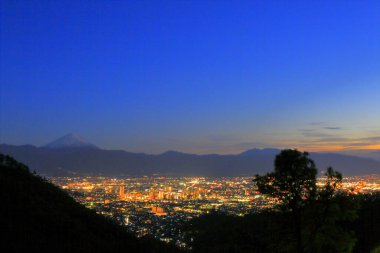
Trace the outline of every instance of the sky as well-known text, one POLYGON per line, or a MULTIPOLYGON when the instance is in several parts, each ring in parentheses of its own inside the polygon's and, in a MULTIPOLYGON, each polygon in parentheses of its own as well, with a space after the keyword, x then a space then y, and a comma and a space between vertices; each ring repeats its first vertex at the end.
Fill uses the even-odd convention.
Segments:
POLYGON ((297 148, 310 151, 334 151, 380 149, 380 1, 235 1, 214 0, 204 1, 138 1, 86 0, 68 1, 2 0, 1 5, 0 58, 0 143, 43 145, 69 132, 78 133, 98 146, 109 149, 121 149, 135 152, 160 153, 169 150, 197 153, 238 153, 249 148, 297 148))

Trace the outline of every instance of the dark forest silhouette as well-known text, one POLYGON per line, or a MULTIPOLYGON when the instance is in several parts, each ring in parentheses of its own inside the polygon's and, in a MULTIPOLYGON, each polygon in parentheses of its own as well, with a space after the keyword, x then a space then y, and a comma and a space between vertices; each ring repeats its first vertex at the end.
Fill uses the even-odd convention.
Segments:
POLYGON ((2 233, 0 247, 0 252, 124 252, 177 252, 176 248, 161 242, 148 238, 140 239, 129 233, 121 226, 74 201, 66 192, 29 171, 28 167, 7 156, 0 154, 0 221, 2 233))
POLYGON ((317 169, 307 153, 294 150, 284 150, 276 157, 274 171, 261 176, 257 175, 253 180, 260 192, 270 197, 275 198, 281 203, 272 209, 240 217, 233 216, 218 212, 213 212, 192 221, 188 226, 187 230, 189 242, 195 252, 244 252, 313 253, 324 252, 333 253, 356 252, 371 252, 380 246, 380 194, 355 196, 338 190, 342 180, 342 175, 331 168, 327 168, 325 184, 321 187, 317 187, 316 182, 317 169))
MULTIPOLYGON (((361 253, 376 252, 380 244, 380 193, 369 195, 352 195, 338 191, 343 176, 331 168, 326 171, 327 179, 323 187, 316 187, 316 177, 317 169, 307 153, 302 153, 296 150, 284 150, 276 158, 274 171, 254 178, 253 182, 261 193, 277 199, 282 203, 273 209, 238 217, 216 211, 192 220, 183 229, 192 253, 237 252, 261 252, 292 252, 313 253, 322 252, 341 253, 346 252, 361 253)), ((3 233, 0 245, 1 252, 14 252, 22 250, 33 250, 59 252, 179 252, 180 250, 171 245, 148 238, 137 238, 126 231, 123 227, 75 202, 68 194, 39 176, 29 171, 28 167, 8 156, 0 155, 0 197, 2 201, 0 208, 0 220, 3 233)))

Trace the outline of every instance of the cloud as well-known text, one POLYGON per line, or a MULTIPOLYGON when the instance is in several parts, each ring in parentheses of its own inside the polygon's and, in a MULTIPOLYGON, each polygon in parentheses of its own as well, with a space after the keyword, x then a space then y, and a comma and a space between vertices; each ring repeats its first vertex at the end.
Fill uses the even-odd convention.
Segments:
POLYGON ((331 130, 340 130, 343 128, 339 127, 325 127, 322 129, 331 130))
POLYGON ((335 147, 338 149, 345 150, 365 148, 372 148, 380 146, 380 136, 360 137, 355 138, 336 135, 328 135, 321 133, 316 132, 314 133, 310 133, 304 134, 305 137, 309 137, 305 140, 303 140, 301 145, 307 147, 312 147, 317 150, 319 146, 321 149, 328 148, 326 149, 335 147))
POLYGON ((371 137, 363 138, 363 140, 365 140, 373 142, 380 142, 380 136, 373 136, 371 137))
POLYGON ((320 125, 324 125, 326 123, 324 122, 310 122, 309 125, 316 126, 320 125))
POLYGON ((352 141, 352 139, 344 137, 339 136, 335 136, 331 135, 332 136, 328 136, 322 137, 318 139, 317 140, 317 141, 325 143, 329 143, 334 142, 334 143, 338 142, 342 143, 343 142, 348 142, 352 141))
POLYGON ((336 135, 329 134, 325 133, 323 133, 314 129, 299 129, 300 132, 303 136, 307 137, 318 138, 322 138, 335 137, 336 135))
POLYGON ((308 148, 316 150, 350 150, 355 150, 363 148, 368 148, 373 149, 380 146, 380 132, 367 132, 367 136, 356 136, 356 137, 349 133, 347 129, 337 126, 327 124, 323 122, 313 122, 308 124, 309 127, 298 129, 299 134, 302 136, 297 140, 293 140, 301 147, 308 148))
POLYGON ((314 132, 316 130, 314 129, 298 129, 298 131, 300 131, 302 133, 314 132))

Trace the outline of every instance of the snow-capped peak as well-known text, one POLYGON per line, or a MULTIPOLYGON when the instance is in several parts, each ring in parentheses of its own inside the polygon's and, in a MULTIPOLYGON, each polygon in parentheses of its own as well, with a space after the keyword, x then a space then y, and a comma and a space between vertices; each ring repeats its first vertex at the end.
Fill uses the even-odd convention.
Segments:
POLYGON ((43 147, 50 148, 98 148, 93 144, 89 142, 85 139, 79 135, 74 133, 70 133, 66 135, 43 146, 43 147))

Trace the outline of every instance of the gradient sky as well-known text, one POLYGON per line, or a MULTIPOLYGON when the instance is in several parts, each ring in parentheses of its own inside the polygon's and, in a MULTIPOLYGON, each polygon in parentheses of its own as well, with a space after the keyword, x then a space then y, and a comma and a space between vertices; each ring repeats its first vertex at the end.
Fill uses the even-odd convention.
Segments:
POLYGON ((313 151, 322 151, 352 149, 380 149, 380 1, 222 1, 91 1, 28 1, 2 0, 1 4, 0 143, 42 145, 69 132, 77 132, 100 147, 140 152, 159 153, 169 149, 198 153, 235 153, 254 147, 296 147, 313 151))

